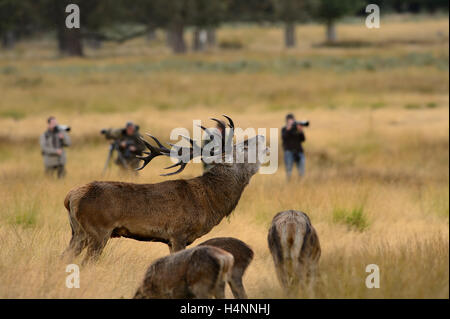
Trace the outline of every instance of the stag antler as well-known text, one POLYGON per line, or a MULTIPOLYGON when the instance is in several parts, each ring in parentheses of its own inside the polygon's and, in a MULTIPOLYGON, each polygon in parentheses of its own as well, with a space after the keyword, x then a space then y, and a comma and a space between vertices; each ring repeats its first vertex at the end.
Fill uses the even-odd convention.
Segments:
MULTIPOLYGON (((152 161, 154 157, 161 156, 176 157, 180 161, 164 169, 169 169, 180 166, 178 170, 174 172, 163 174, 160 176, 168 176, 177 174, 184 170, 190 160, 198 156, 202 156, 202 162, 203 160, 203 147, 198 146, 196 142, 190 138, 182 135, 182 137, 190 142, 191 146, 189 149, 189 158, 183 158, 186 148, 169 143, 168 144, 172 147, 172 151, 164 146, 153 136, 149 134, 146 134, 154 140, 159 147, 154 147, 141 136, 141 139, 145 146, 148 148, 150 152, 142 152, 149 156, 135 156, 139 159, 144 161, 143 165, 135 170, 141 170, 152 161)), ((230 129, 230 134, 225 142, 225 126, 223 122, 214 118, 210 118, 214 121, 216 121, 224 133, 219 136, 218 132, 213 132, 202 126, 199 127, 206 132, 210 137, 210 139, 214 139, 214 135, 220 137, 222 142, 222 153, 224 153, 227 146, 232 144, 235 126, 231 118, 226 115, 222 115, 228 120, 230 129)), ((210 155, 213 156, 219 155, 221 153, 215 153, 210 155)))
MULTIPOLYGON (((219 134, 216 129, 212 133, 209 130, 202 126, 200 126, 209 136, 209 140, 213 141, 215 136, 219 138, 220 138, 222 146, 222 153, 229 149, 232 144, 232 142, 234 134, 234 127, 235 129, 234 123, 231 118, 226 115, 222 115, 228 120, 229 124, 228 125, 230 129, 230 135, 229 133, 227 140, 226 137, 226 127, 225 123, 221 120, 215 118, 211 118, 211 120, 215 121, 223 134, 219 134)), ((219 153, 212 153, 211 156, 215 156, 221 154, 219 153)))
POLYGON ((137 170, 142 170, 146 165, 150 163, 150 161, 154 158, 158 156, 164 156, 162 155, 168 156, 169 153, 170 155, 170 150, 162 145, 155 137, 147 133, 146 135, 150 137, 156 142, 159 147, 159 148, 153 146, 149 143, 141 136, 140 135, 140 139, 144 144, 150 152, 144 152, 142 153, 149 155, 147 156, 139 156, 137 155, 136 157, 144 162, 142 166, 136 169, 137 170))

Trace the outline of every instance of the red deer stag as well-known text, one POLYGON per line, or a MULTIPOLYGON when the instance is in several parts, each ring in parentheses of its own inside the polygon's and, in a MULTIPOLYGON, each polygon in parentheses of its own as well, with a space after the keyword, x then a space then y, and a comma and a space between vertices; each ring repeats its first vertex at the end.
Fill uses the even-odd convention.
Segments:
POLYGON ((184 250, 159 259, 150 265, 145 275, 143 282, 136 292, 134 298, 137 299, 186 299, 199 298, 203 299, 215 297, 222 300, 225 296, 225 284, 231 273, 233 265, 233 256, 229 253, 219 248, 208 246, 201 246, 184 250))
POLYGON ((313 279, 321 253, 319 239, 315 229, 311 224, 309 217, 304 213, 298 211, 291 210, 278 213, 273 219, 268 236, 268 243, 273 259, 279 281, 289 294, 296 293, 296 289, 299 284, 303 284, 308 280, 313 279))
POLYGON ((210 239, 198 245, 201 246, 205 245, 217 247, 222 249, 232 254, 234 258, 234 263, 233 268, 231 274, 228 278, 228 282, 234 297, 241 299, 246 299, 247 297, 242 281, 242 278, 246 270, 253 258, 254 253, 250 247, 245 243, 240 240, 234 238, 228 237, 221 237, 210 239))
MULTIPOLYGON (((163 146, 157 139, 149 135, 160 147, 153 146, 142 138, 149 151, 145 157, 140 157, 144 162, 140 169, 144 168, 156 156, 175 156, 179 162, 167 168, 180 167, 177 171, 166 175, 172 175, 181 172, 190 160, 200 155, 203 160, 214 158, 221 159, 214 167, 202 175, 191 179, 172 180, 154 184, 139 184, 119 182, 93 182, 73 189, 67 194, 64 204, 68 211, 72 233, 72 237, 64 256, 78 256, 86 246, 87 252, 83 263, 99 256, 110 237, 124 237, 142 241, 166 243, 172 253, 181 250, 198 238, 206 234, 234 210, 244 189, 254 174, 259 170, 261 159, 267 151, 264 136, 259 135, 234 145, 233 141, 234 123, 228 116, 230 132, 225 142, 225 133, 221 137, 223 146, 218 153, 213 150, 203 152, 203 147, 199 147, 191 138, 191 148, 172 146, 178 152, 171 151, 163 146), (248 160, 254 150, 258 150, 255 163, 248 160), (229 148, 232 152, 232 161, 228 160, 229 148)), ((210 132, 206 128, 202 127, 205 131, 210 132)))

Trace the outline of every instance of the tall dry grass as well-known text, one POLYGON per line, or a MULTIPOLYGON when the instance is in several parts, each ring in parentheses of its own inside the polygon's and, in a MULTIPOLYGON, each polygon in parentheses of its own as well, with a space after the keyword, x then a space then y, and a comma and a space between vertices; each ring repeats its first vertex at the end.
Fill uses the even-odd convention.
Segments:
MULTIPOLYGON (((266 240, 270 220, 278 211, 289 209, 303 210, 309 215, 319 234, 323 252, 320 262, 320 273, 313 288, 299 292, 298 298, 449 298, 449 155, 448 62, 448 18, 414 22, 393 20, 384 23, 379 33, 371 33, 356 23, 342 25, 339 30, 343 41, 368 41, 369 45, 356 48, 327 48, 319 45, 324 30, 316 25, 299 27, 299 49, 287 52, 274 49, 281 46, 281 31, 276 28, 228 27, 220 31, 219 38, 236 38, 248 44, 243 50, 234 52, 220 51, 177 57, 170 56, 161 46, 147 48, 141 39, 123 46, 108 46, 86 59, 55 60, 46 41, 20 44, 18 53, 0 53, 0 298, 128 298, 132 296, 149 264, 157 258, 168 254, 167 246, 157 243, 145 243, 124 239, 111 239, 98 263, 81 268, 81 288, 66 289, 66 265, 58 258, 70 240, 70 228, 62 200, 72 187, 100 179, 136 182, 158 182, 168 179, 159 176, 168 161, 157 158, 138 177, 121 175, 113 166, 105 177, 101 174, 108 147, 98 132, 102 128, 122 125, 129 119, 137 121, 143 129, 166 141, 173 127, 192 127, 192 119, 202 119, 226 113, 241 127, 280 127, 287 110, 312 121, 311 127, 306 130, 307 174, 304 179, 286 183, 281 151, 279 155, 280 168, 275 175, 256 175, 244 192, 235 212, 197 242, 219 236, 231 236, 242 239, 254 248, 255 258, 243 280, 251 298, 279 298, 284 296, 277 281, 266 240), (73 127, 73 145, 68 151, 68 177, 62 181, 45 178, 37 138, 45 128, 45 118, 51 113, 73 127), (367 264, 378 264, 381 276, 380 289, 366 289, 367 264), (305 67, 295 61, 311 63, 305 67), (394 66, 382 66, 391 60, 394 66)), ((200 164, 190 164, 183 174, 172 178, 189 178, 201 173, 200 164)))

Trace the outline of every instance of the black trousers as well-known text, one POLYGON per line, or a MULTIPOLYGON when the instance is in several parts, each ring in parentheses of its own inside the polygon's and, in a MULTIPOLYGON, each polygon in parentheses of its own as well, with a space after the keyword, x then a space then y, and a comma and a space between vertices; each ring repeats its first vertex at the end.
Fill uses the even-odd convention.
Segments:
POLYGON ((54 166, 46 167, 45 171, 47 175, 53 176, 55 173, 56 172, 58 178, 63 178, 66 174, 65 166, 63 165, 58 165, 54 166))

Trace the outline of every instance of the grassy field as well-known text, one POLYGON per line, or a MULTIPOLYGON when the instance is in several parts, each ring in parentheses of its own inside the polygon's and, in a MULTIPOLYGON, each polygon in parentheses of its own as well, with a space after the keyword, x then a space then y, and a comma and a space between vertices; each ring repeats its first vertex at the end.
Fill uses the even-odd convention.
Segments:
MULTIPOLYGON (((380 30, 368 30, 359 20, 339 25, 340 43, 332 47, 323 45, 324 27, 313 24, 298 27, 299 48, 292 50, 282 50, 282 29, 271 26, 228 26, 218 30, 219 41, 239 41, 245 46, 239 50, 215 50, 175 57, 163 46, 163 35, 149 45, 143 38, 121 45, 105 44, 100 51, 87 50, 88 56, 83 59, 61 59, 56 56, 55 44, 47 38, 20 43, 12 52, 0 52, 0 298, 131 298, 139 284, 148 265, 157 258, 168 254, 167 246, 157 243, 145 243, 122 239, 111 239, 98 263, 81 268, 81 289, 69 289, 65 287, 66 265, 58 258, 70 240, 70 227, 62 200, 72 187, 99 179, 141 182, 156 182, 169 179, 158 176, 169 163, 167 159, 157 159, 138 176, 123 176, 114 166, 104 178, 101 173, 109 146, 99 133, 101 128, 120 126, 130 119, 138 122, 143 130, 168 141, 171 128, 178 127, 192 128, 192 119, 207 120, 210 116, 230 115, 239 127, 282 127, 285 113, 291 111, 313 123, 306 131, 307 174, 304 179, 286 183, 281 151, 279 155, 280 168, 275 175, 255 175, 233 214, 196 243, 213 237, 230 236, 246 241, 255 250, 255 258, 243 280, 251 298, 279 298, 284 296, 277 281, 266 238, 272 217, 281 210, 295 209, 307 212, 318 232, 322 248, 319 277, 313 290, 299 292, 298 298, 449 298, 449 114, 448 17, 423 17, 387 17, 380 30), (45 119, 50 115, 58 116, 59 122, 73 126, 73 145, 68 151, 68 177, 62 181, 45 178, 37 137, 45 130, 45 119), (381 277, 379 289, 366 289, 367 264, 378 264, 381 277)), ((188 178, 201 174, 200 164, 190 164, 182 175, 170 178, 188 178)))

